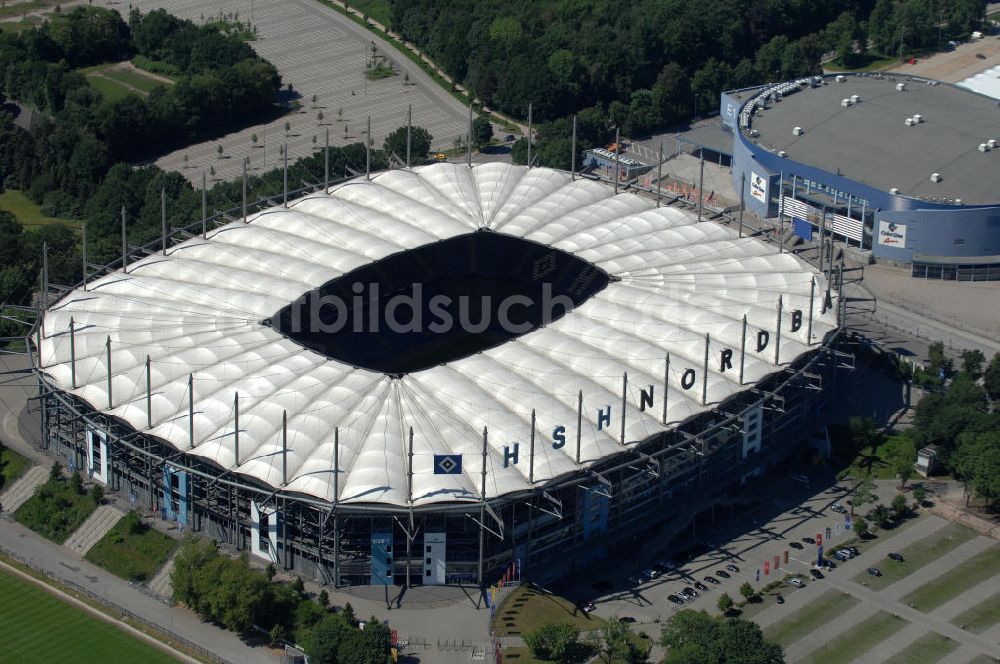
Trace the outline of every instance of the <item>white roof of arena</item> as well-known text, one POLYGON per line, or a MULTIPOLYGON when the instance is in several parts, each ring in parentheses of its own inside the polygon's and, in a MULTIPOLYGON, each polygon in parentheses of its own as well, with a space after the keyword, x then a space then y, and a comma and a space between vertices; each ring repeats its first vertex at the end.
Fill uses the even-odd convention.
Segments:
POLYGON ((661 431, 664 354, 670 353, 668 426, 674 426, 776 371, 773 352, 777 300, 781 295, 786 314, 781 336, 781 361, 784 366, 806 351, 806 324, 789 333, 788 310, 808 311, 811 279, 817 278, 813 335, 819 340, 835 327, 833 312, 819 313, 826 282, 795 257, 715 223, 696 223, 691 214, 630 193, 613 194, 610 186, 559 171, 494 163, 472 167, 444 163, 359 178, 228 225, 169 248, 168 255, 151 255, 69 294, 45 313, 41 358, 44 372, 57 384, 102 411, 181 450, 278 488, 282 482, 282 412, 287 411, 287 489, 333 501, 334 427, 339 428, 339 501, 408 506, 407 471, 408 429, 414 428, 413 505, 480 499, 483 427, 489 427, 487 498, 529 489, 528 443, 532 409, 537 412, 534 478, 536 485, 581 469, 576 463, 577 394, 584 393, 581 463, 584 467, 624 449, 619 442, 623 371, 629 372, 625 448, 661 431), (346 365, 302 346, 260 322, 305 293, 349 271, 392 254, 483 228, 552 246, 591 262, 618 279, 562 318, 489 350, 398 378, 346 365), (434 474, 434 454, 463 454, 462 474, 434 474), (707 384, 708 406, 700 405, 705 333, 710 334, 712 359, 707 384), (749 319, 744 386, 737 381, 743 315, 749 319), (105 342, 111 336, 114 403, 109 409, 105 342), (657 384, 655 407, 639 411, 639 388, 657 384), (234 394, 239 393, 239 465, 234 468, 234 394), (71 389, 70 318, 74 319, 77 389, 71 389), (721 349, 733 348, 735 370, 716 372, 721 349), (151 357, 151 428, 147 424, 145 360, 151 357), (520 463, 504 467, 504 447, 520 442, 520 463), (194 383, 194 440, 189 438, 188 375, 194 383), (763 353, 754 352, 757 330, 770 330, 772 342, 763 353), (695 388, 683 390, 680 379, 688 366, 699 372, 695 388), (551 435, 557 425, 565 426, 566 446, 554 450, 551 435), (598 430, 598 410, 611 405, 612 425, 598 430))

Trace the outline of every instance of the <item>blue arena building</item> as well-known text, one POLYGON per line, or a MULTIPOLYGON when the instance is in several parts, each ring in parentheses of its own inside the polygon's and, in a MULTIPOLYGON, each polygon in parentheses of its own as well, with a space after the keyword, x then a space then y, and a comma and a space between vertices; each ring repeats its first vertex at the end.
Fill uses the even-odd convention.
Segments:
POLYGON ((819 76, 722 93, 720 113, 724 127, 733 134, 732 176, 747 208, 762 217, 789 222, 795 234, 808 240, 823 227, 838 241, 867 250, 875 259, 910 266, 914 277, 969 281, 1000 280, 1000 107, 995 100, 949 84, 908 76, 881 74, 819 76))

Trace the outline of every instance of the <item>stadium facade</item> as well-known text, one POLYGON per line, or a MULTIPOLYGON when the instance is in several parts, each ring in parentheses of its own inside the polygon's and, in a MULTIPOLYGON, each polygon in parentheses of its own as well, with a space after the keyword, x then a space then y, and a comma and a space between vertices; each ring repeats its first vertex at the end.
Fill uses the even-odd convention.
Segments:
POLYGON ((566 172, 501 165, 434 165, 363 176, 236 221, 222 217, 200 234, 195 226, 96 276, 47 307, 34 331, 44 444, 72 469, 81 469, 139 509, 324 582, 342 584, 485 584, 516 561, 522 569, 558 575, 606 554, 623 536, 655 527, 682 530, 694 514, 724 499, 735 486, 803 447, 807 424, 824 404, 850 358, 838 350, 840 307, 831 283, 796 258, 714 223, 697 223, 689 214, 566 172), (459 330, 413 329, 418 318, 433 315, 436 296, 483 301, 459 330), (521 308, 512 324, 482 322, 513 304, 521 308), (401 303, 410 312, 401 331, 383 314, 401 303), (564 304, 551 316, 534 305, 548 295, 564 304), (430 305, 412 290, 419 283, 430 305))
POLYGON ((722 93, 720 110, 722 123, 733 135, 733 179, 748 208, 760 216, 788 221, 795 233, 807 239, 819 232, 825 218, 825 231, 844 243, 870 250, 875 259, 910 266, 914 277, 956 280, 1000 280, 1000 192, 996 175, 1000 168, 1000 112, 994 99, 960 87, 917 77, 886 74, 824 75, 722 93))

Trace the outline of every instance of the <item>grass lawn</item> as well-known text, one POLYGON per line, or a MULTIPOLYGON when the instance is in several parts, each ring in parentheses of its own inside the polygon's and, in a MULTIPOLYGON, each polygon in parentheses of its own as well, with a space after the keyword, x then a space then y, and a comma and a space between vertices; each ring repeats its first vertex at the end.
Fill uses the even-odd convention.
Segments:
POLYGON ((14 516, 17 521, 45 537, 60 544, 64 542, 96 509, 96 503, 88 493, 78 493, 69 480, 61 479, 49 480, 37 488, 34 495, 15 511, 14 516))
POLYGON ((130 85, 137 89, 147 93, 158 87, 165 86, 165 83, 156 79, 146 76, 139 72, 122 69, 113 70, 109 69, 104 72, 104 75, 124 84, 130 85))
POLYGON ((989 598, 971 607, 951 620, 953 624, 963 626, 968 631, 978 634, 983 632, 1000 622, 1000 593, 996 593, 989 598))
MULTIPOLYGON (((518 647, 510 647, 502 649, 503 655, 503 661, 512 664, 552 664, 551 660, 540 660, 532 656, 530 649, 524 646, 518 647)), ((639 649, 640 653, 648 653, 652 644, 651 640, 647 639, 643 639, 634 633, 631 633, 633 642, 639 649)), ((617 658, 612 660, 612 664, 630 664, 625 660, 617 658)), ((594 661, 603 662, 603 659, 598 658, 594 661)))
POLYGON ((567 599, 551 594, 546 593, 530 585, 523 585, 513 590, 498 608, 492 620, 492 627, 496 636, 521 635, 545 624, 564 623, 578 627, 582 631, 589 631, 603 628, 607 622, 602 619, 584 612, 567 599))
POLYGON ((113 661, 119 664, 165 664, 177 661, 162 652, 132 637, 110 624, 92 617, 73 606, 63 602, 37 586, 5 573, 0 573, 0 595, 6 599, 0 603, 0 622, 3 626, 3 661, 46 664, 52 662, 99 663, 113 661))
POLYGON ((958 643, 951 639, 935 632, 931 632, 917 640, 886 661, 885 664, 933 664, 950 653, 958 647, 958 643))
POLYGON ((828 642, 810 653, 800 661, 804 663, 816 664, 848 663, 867 652, 873 647, 910 623, 882 610, 873 616, 837 635, 828 642))
POLYGON ((0 452, 0 490, 10 487, 13 483, 30 465, 30 461, 21 455, 7 448, 3 448, 0 452))
POLYGON ((863 583, 872 589, 877 591, 895 583, 928 564, 942 557, 965 542, 975 537, 976 533, 970 529, 956 524, 949 523, 937 531, 899 551, 904 558, 904 562, 896 562, 887 558, 882 562, 876 564, 883 574, 881 577, 870 577, 864 569, 851 579, 858 583, 863 583))
POLYGON ((793 615, 778 621, 767 627, 764 631, 766 636, 769 640, 776 641, 786 646, 799 640, 829 621, 839 616, 860 603, 858 599, 848 594, 834 590, 828 590, 804 608, 793 615))
POLYGON ((66 219, 49 217, 43 215, 39 206, 29 199, 23 192, 13 189, 7 189, 0 196, 0 209, 12 213, 26 229, 53 223, 63 223, 77 230, 82 226, 80 222, 66 219))
POLYGON ((0 22, 0 32, 20 33, 25 30, 32 29, 40 25, 42 21, 40 18, 34 16, 30 16, 18 21, 6 21, 0 22))
POLYGON ((928 612, 933 610, 961 594, 970 588, 1000 573, 1000 544, 992 546, 910 593, 899 600, 918 610, 928 612))
POLYGON ((120 577, 133 581, 145 581, 153 577, 178 545, 178 541, 143 523, 135 514, 128 514, 119 521, 85 556, 87 560, 104 568, 120 577))
POLYGON ((389 27, 390 23, 390 9, 388 0, 350 0, 350 6, 369 16, 368 17, 384 26, 389 27))
POLYGON ((97 76, 87 76, 86 79, 88 84, 103 95, 109 101, 116 101, 135 94, 123 85, 115 81, 97 76))

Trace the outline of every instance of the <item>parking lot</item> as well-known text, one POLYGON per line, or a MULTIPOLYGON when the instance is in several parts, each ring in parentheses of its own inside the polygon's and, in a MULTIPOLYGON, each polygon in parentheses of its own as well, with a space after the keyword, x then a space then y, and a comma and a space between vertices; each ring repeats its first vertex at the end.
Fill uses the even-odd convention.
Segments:
MULTIPOLYGON (((746 581, 758 591, 766 588, 761 601, 741 607, 742 616, 760 623, 766 634, 784 644, 788 662, 969 662, 981 657, 1000 657, 1000 543, 930 514, 923 514, 858 545, 859 556, 845 561, 835 560, 836 569, 825 570, 819 580, 809 574, 817 558, 817 545, 804 540, 821 536, 827 553, 856 538, 844 525, 844 517, 830 508, 849 498, 847 485, 827 482, 818 470, 807 486, 787 476, 778 481, 761 508, 707 532, 692 547, 698 554, 688 560, 674 558, 677 569, 656 574, 656 543, 650 543, 612 579, 591 581, 597 615, 636 618, 635 630, 658 636, 660 622, 684 607, 718 614, 717 603, 722 592, 741 603, 740 586, 746 581), (698 595, 677 605, 667 598, 692 588, 698 595), (641 575, 644 569, 657 575, 634 585, 627 577, 641 575), (601 595, 594 585, 628 588, 601 595), (802 579, 800 589, 785 580, 790 574, 802 579), (888 553, 901 553, 902 562, 890 559, 888 553), (878 577, 868 575, 870 566, 882 574, 878 577), (775 555, 780 565, 776 574, 773 567, 775 555)), ((879 481, 879 502, 891 503, 895 481, 879 481)))
MULTIPOLYGON (((284 84, 291 83, 302 106, 301 111, 277 119, 265 125, 255 126, 163 156, 156 162, 162 169, 179 171, 200 186, 202 170, 215 169, 215 179, 234 179, 242 176, 242 158, 249 155, 253 172, 280 166, 279 146, 287 142, 290 162, 323 147, 325 130, 329 127, 331 146, 361 142, 367 119, 371 115, 373 144, 379 148, 386 134, 406 124, 407 107, 412 104, 414 125, 426 128, 432 135, 434 148, 452 147, 456 138, 467 134, 467 109, 433 82, 422 70, 378 37, 342 15, 311 0, 282 0, 281 2, 254 2, 253 19, 259 38, 250 45, 278 68, 284 84), (379 54, 388 55, 398 74, 381 80, 365 82, 364 70, 366 51, 374 40, 379 54), (258 147, 253 149, 252 134, 258 135, 258 147), (218 158, 217 146, 223 146, 223 158, 218 158), (409 84, 404 85, 404 76, 409 74, 409 84), (312 96, 319 98, 314 106, 312 96), (291 124, 286 134, 285 123, 291 124)), ((250 17, 251 0, 134 0, 132 5, 146 11, 158 8, 199 23, 204 16, 238 11, 242 21, 250 17)))

